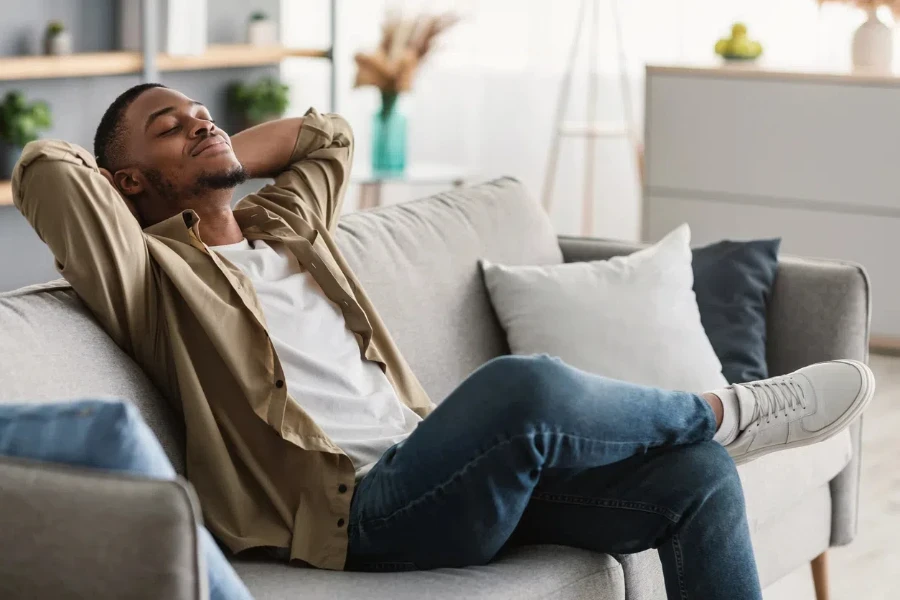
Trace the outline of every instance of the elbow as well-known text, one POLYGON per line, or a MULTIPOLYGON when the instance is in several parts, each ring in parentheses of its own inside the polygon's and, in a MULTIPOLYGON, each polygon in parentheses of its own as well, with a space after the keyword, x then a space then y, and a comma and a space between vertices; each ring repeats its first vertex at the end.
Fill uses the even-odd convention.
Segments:
POLYGON ((336 114, 329 114, 333 129, 333 144, 342 146, 343 147, 348 147, 352 146, 354 139, 353 131, 348 121, 343 116, 336 114))

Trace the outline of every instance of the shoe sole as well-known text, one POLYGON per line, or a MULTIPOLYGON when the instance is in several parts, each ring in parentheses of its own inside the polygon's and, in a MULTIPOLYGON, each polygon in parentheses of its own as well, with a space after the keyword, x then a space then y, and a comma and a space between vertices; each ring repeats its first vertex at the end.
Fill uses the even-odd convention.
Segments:
POLYGON ((863 363, 853 360, 836 360, 835 362, 844 363, 855 367, 861 374, 863 381, 863 386, 848 410, 832 424, 824 428, 809 438, 786 443, 767 446, 742 454, 732 457, 737 466, 771 453, 805 446, 828 440, 843 430, 859 416, 869 404, 874 396, 875 381, 874 375, 869 367, 863 363))

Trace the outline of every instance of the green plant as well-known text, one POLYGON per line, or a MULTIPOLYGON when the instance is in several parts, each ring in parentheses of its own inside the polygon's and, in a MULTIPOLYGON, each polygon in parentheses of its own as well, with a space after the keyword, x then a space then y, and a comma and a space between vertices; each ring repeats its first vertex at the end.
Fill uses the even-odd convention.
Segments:
POLYGON ((0 105, 0 140, 5 141, 13 146, 22 147, 38 138, 40 132, 49 129, 53 123, 48 105, 44 101, 27 102, 21 92, 12 91, 7 93, 0 105))
POLYGON ((252 84, 238 83, 232 85, 229 91, 229 103, 232 109, 243 115, 248 122, 258 123, 267 119, 279 117, 285 113, 289 103, 289 88, 275 78, 269 77, 252 84))
POLYGON ((65 32, 65 26, 61 21, 55 20, 49 22, 47 26, 47 36, 55 36, 65 32))
POLYGON ((261 11, 256 11, 250 15, 250 21, 259 21, 268 20, 268 16, 265 12, 261 11))

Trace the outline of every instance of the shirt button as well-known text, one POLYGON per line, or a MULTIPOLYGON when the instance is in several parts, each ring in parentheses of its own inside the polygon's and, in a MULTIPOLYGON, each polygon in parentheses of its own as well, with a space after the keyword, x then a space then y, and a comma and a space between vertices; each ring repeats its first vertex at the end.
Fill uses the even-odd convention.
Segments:
POLYGON ((337 523, 338 528, 339 527, 343 527, 345 520, 342 518, 340 518, 337 523))
POLYGON ((277 388, 281 389, 284 385, 284 381, 280 379, 275 382, 276 389, 277 388))
POLYGON ((338 492, 342 494, 346 492, 348 488, 347 487, 345 484, 340 484, 338 487, 338 492))

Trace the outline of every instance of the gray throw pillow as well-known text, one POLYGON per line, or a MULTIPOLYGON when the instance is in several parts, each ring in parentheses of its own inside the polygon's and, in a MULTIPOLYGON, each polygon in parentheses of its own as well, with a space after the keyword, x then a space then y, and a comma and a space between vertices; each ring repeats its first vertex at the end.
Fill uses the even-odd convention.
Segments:
POLYGON ((510 348, 514 354, 545 353, 558 356, 571 365, 586 371, 634 383, 698 393, 727 386, 719 361, 703 328, 693 289, 689 227, 683 224, 655 245, 629 255, 602 261, 544 266, 511 267, 482 262, 485 281, 495 310, 506 333, 510 348))

